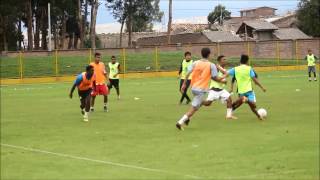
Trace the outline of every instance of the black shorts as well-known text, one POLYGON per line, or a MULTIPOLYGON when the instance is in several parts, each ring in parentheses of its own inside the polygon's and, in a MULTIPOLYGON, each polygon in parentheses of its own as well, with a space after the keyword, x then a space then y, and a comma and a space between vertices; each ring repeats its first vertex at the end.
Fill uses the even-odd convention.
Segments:
POLYGON ((84 99, 91 95, 92 89, 87 89, 89 90, 84 90, 82 91, 78 90, 78 92, 80 99, 84 99))
POLYGON ((119 79, 109 79, 110 83, 108 86, 109 90, 110 89, 113 87, 115 87, 117 90, 119 87, 119 79))
MULTIPOLYGON (((185 90, 186 92, 189 87, 191 83, 191 80, 187 80, 186 83, 186 88, 185 90)), ((184 81, 184 79, 181 79, 180 81, 180 85, 179 92, 181 89, 182 85, 184 81)))

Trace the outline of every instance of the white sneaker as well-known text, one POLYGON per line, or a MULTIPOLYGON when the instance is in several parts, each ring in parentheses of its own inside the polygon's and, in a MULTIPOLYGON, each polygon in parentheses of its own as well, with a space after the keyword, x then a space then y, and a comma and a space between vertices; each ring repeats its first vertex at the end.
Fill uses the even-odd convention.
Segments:
POLYGON ((89 121, 88 116, 89 115, 84 115, 83 118, 84 118, 83 121, 88 122, 89 121))
POLYGON ((314 77, 314 81, 317 81, 316 77, 315 79, 314 77))

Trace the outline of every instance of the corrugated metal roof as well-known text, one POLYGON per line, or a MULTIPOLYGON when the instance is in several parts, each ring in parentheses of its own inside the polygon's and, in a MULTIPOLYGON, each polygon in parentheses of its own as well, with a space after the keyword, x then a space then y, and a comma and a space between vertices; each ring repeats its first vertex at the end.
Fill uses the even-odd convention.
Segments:
POLYGON ((268 22, 264 20, 251 20, 249 21, 245 21, 242 23, 246 24, 246 25, 251 27, 256 30, 275 30, 279 28, 273 24, 268 22))
POLYGON ((273 33, 276 38, 281 39, 307 39, 311 38, 311 37, 307 35, 300 30, 296 28, 282 28, 277 30, 273 33))
POLYGON ((209 39, 210 39, 211 42, 220 42, 237 41, 244 41, 239 37, 237 36, 232 34, 231 32, 223 31, 211 31, 207 32, 203 32, 204 35, 209 39))

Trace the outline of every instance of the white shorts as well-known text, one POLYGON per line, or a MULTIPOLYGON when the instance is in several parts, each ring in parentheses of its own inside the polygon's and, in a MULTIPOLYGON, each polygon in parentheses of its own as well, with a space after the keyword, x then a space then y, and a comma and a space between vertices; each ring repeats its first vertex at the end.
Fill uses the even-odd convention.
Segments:
POLYGON ((199 109, 202 104, 203 101, 205 97, 206 91, 196 89, 192 89, 193 98, 191 104, 194 108, 199 109))
POLYGON ((214 101, 219 100, 222 102, 220 103, 225 103, 230 96, 230 93, 224 89, 220 91, 209 90, 208 97, 207 96, 207 101, 214 101))

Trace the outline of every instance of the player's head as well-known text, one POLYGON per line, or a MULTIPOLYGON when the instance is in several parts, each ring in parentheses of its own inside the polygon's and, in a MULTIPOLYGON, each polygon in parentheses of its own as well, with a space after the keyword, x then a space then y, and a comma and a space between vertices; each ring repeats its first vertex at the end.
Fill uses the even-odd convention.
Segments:
POLYGON ((184 53, 184 56, 187 61, 191 60, 192 56, 191 58, 191 52, 187 51, 184 53))
POLYGON ((308 49, 308 54, 311 55, 312 54, 312 50, 310 49, 308 49))
POLYGON ((249 60, 249 56, 245 54, 242 54, 240 58, 240 64, 248 64, 249 60))
POLYGON ((116 58, 113 54, 113 56, 111 56, 111 62, 114 63, 116 62, 116 58))
POLYGON ((94 55, 95 59, 95 62, 98 63, 101 59, 101 54, 98 52, 97 51, 94 55))
POLYGON ((221 55, 217 57, 217 62, 218 60, 219 65, 224 66, 227 64, 227 60, 225 56, 223 55, 221 55))
POLYGON ((211 50, 208 48, 202 48, 201 52, 202 58, 209 59, 211 54, 211 50))
POLYGON ((90 65, 86 66, 86 73, 90 75, 93 75, 94 71, 94 67, 90 65))

